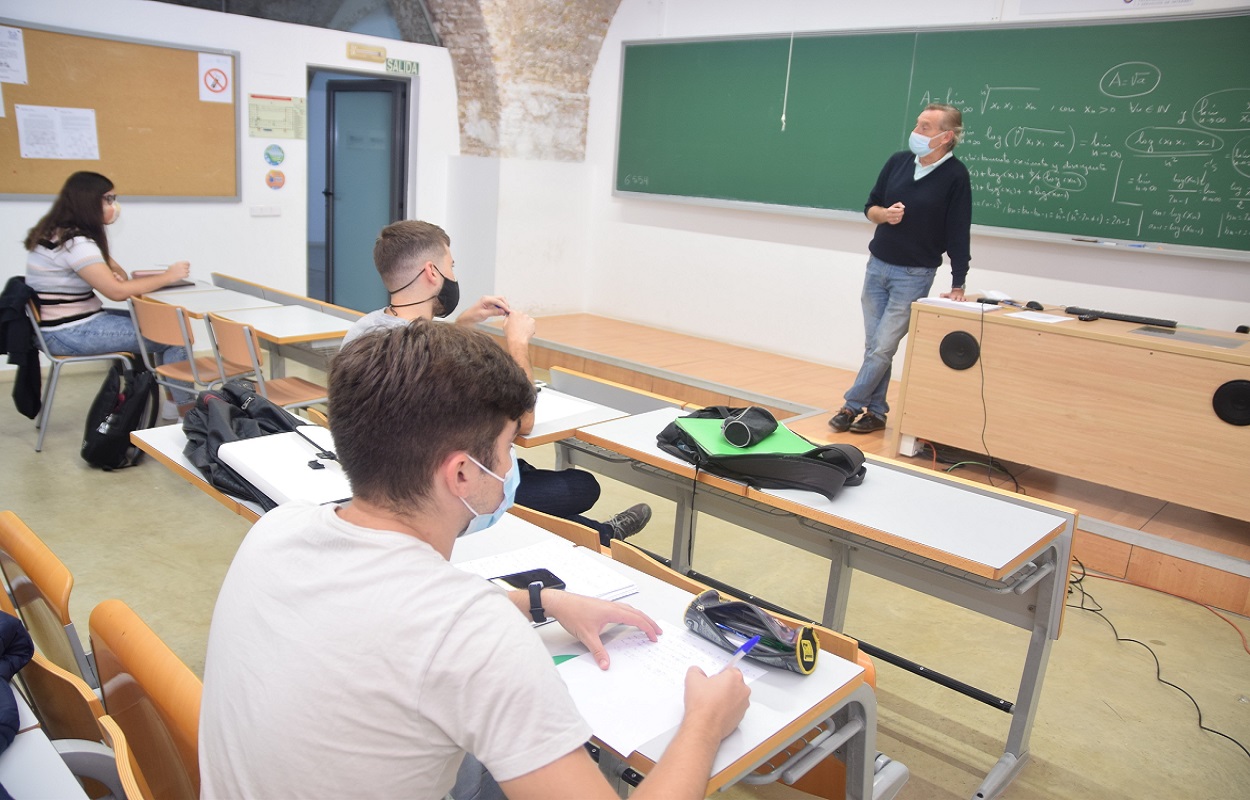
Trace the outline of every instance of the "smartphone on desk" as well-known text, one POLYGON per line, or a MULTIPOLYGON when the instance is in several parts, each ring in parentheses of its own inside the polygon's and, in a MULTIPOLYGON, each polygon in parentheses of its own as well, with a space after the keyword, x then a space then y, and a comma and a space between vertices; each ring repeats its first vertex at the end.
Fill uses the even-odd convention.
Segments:
POLYGON ((565 589, 565 583, 549 570, 544 568, 539 568, 510 574, 493 578, 493 582, 506 588, 527 589, 532 582, 541 580, 544 588, 559 589, 565 589))

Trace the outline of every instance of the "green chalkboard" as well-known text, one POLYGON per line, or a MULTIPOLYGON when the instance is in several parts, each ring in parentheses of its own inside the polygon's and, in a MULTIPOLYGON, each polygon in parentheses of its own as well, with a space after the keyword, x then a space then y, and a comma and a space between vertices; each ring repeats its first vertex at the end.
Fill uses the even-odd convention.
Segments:
POLYGON ((1140 242, 1147 248, 1179 246, 1250 252, 1250 15, 1216 18, 1055 27, 816 35, 625 44, 615 186, 621 193, 860 212, 880 168, 889 154, 903 148, 916 116, 930 102, 949 102, 963 111, 966 137, 955 152, 973 175, 974 224, 1078 238, 1140 242))

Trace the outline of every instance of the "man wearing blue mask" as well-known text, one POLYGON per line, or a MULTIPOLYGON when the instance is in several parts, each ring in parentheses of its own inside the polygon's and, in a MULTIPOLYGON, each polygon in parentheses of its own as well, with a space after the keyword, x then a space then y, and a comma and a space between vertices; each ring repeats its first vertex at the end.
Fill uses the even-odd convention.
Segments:
MULTIPOLYGON (((394 797, 440 799, 451 789, 467 752, 489 769, 509 800, 611 800, 615 795, 582 746, 590 734, 530 621, 530 592, 508 592, 447 562, 455 541, 509 506, 509 476, 517 471, 511 446, 522 416, 535 405, 535 389, 519 366, 482 332, 419 321, 357 338, 333 360, 329 378, 329 405, 338 457, 352 485, 352 499, 343 505, 285 504, 263 516, 244 539, 224 581, 214 610, 206 658, 199 739, 200 797, 394 797)), ((738 726, 750 694, 736 668, 709 677, 693 666, 685 677, 685 717, 664 755, 634 798, 702 799, 719 742, 738 726)), ((632 624, 654 640, 659 631, 653 619, 627 605, 535 587, 541 607, 588 647, 603 669, 610 665, 599 634, 607 625, 632 624)))
POLYGON ((893 357, 909 326, 911 303, 928 295, 944 253, 949 257, 952 275, 951 290, 940 296, 962 301, 970 259, 971 188, 968 170, 952 153, 963 132, 961 111, 951 105, 929 104, 919 116, 909 139, 909 148, 888 158, 865 204, 865 215, 876 225, 861 298, 865 329, 865 356, 852 387, 845 393, 843 407, 828 422, 835 432, 870 433, 885 429, 888 407, 886 400, 893 357))
MULTIPOLYGON (((375 329, 402 326, 416 320, 447 317, 455 311, 460 299, 449 237, 441 227, 424 221, 406 220, 385 226, 376 241, 373 254, 375 266, 390 297, 388 306, 361 317, 350 329, 344 339, 344 346, 363 333, 375 329)), ((523 506, 594 528, 605 546, 613 539, 624 539, 642 530, 651 517, 651 508, 645 503, 633 505, 603 522, 584 516, 600 498, 600 484, 592 474, 576 469, 550 470, 536 468, 521 460, 516 502, 523 506)), ((456 318, 457 325, 473 325, 496 316, 504 316, 503 333, 504 347, 532 380, 528 349, 535 330, 535 320, 518 309, 512 309, 504 297, 485 295, 456 318)), ((521 419, 520 434, 528 434, 535 423, 532 410, 521 419)))

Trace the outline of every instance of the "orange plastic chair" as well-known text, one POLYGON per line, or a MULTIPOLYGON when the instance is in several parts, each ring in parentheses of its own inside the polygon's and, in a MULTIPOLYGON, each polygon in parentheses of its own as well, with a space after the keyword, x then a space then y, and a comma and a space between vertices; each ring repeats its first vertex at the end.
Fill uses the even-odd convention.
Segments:
MULTIPOLYGON (((187 383, 198 387, 206 387, 222 379, 221 366, 215 356, 194 357, 194 335, 183 307, 140 297, 132 297, 128 301, 132 318, 140 335, 140 349, 144 364, 156 377, 157 382, 167 387, 185 389, 187 383), (158 365, 144 344, 145 339, 161 344, 185 348, 190 357, 186 360, 158 365)), ((226 378, 248 373, 249 367, 227 361, 224 365, 226 378)))
POLYGON ((278 405, 290 408, 298 408, 325 402, 327 398, 327 391, 324 387, 298 377, 288 377, 265 380, 263 373, 263 365, 260 346, 255 331, 249 326, 209 312, 206 318, 215 353, 223 372, 225 363, 250 364, 248 371, 256 384, 258 393, 278 405))
POLYGON ((130 800, 197 800, 199 792, 198 727, 203 683, 124 602, 112 598, 97 605, 90 615, 90 635, 100 674, 106 715, 100 719, 100 728, 115 754, 118 772, 130 800))
POLYGON ((69 612, 69 601, 74 579, 69 570, 34 532, 13 511, 0 511, 0 569, 6 581, 13 604, 40 652, 55 665, 83 680, 94 688, 98 681, 89 657, 84 651, 69 612))
POLYGON ((132 353, 126 352, 115 352, 98 354, 66 356, 51 354, 40 326, 40 310, 37 302, 32 301, 27 304, 27 314, 35 333, 38 348, 51 364, 51 370, 44 390, 40 412, 36 418, 36 426, 39 432, 35 452, 41 451, 51 412, 52 405, 61 369, 65 364, 95 361, 111 361, 119 364, 128 372, 131 368, 132 353))

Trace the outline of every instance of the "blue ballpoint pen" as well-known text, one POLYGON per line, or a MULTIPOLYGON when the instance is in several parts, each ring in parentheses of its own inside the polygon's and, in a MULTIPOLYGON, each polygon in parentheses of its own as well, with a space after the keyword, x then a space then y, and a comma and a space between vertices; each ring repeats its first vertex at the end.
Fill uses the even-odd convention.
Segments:
POLYGON ((760 641, 760 636, 756 635, 744 642, 736 651, 730 659, 720 671, 723 672, 728 669, 735 667, 740 660, 760 641))

